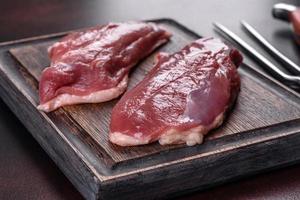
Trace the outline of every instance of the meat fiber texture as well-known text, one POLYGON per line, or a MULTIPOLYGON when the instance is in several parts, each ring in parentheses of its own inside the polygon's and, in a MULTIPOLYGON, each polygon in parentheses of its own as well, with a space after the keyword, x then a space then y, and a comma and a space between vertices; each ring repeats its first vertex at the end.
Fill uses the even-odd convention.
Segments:
POLYGON ((131 68, 135 65, 142 59, 151 53, 155 48, 168 41, 170 34, 153 23, 133 22, 127 23, 111 23, 107 25, 95 27, 78 32, 71 33, 49 48, 49 54, 51 61, 51 65, 43 71, 39 85, 39 91, 40 103, 38 109, 48 112, 56 109, 60 106, 83 103, 97 103, 111 100, 119 96, 126 90, 128 81, 128 74, 131 68))
POLYGON ((170 55, 165 53, 160 53, 157 57, 157 61, 154 67, 140 83, 133 89, 125 93, 113 109, 110 126, 110 133, 109 138, 111 142, 121 146, 130 146, 147 144, 158 140, 161 145, 185 143, 189 146, 202 143, 204 135, 211 130, 221 125, 224 119, 226 111, 232 106, 239 92, 240 86, 240 79, 236 68, 242 63, 242 56, 237 50, 227 45, 218 39, 210 38, 196 40, 178 52, 170 55))

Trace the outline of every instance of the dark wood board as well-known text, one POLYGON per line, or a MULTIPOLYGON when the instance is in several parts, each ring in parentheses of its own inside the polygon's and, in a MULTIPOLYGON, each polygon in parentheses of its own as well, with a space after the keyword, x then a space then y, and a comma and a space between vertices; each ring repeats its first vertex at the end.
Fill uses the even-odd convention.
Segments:
MULTIPOLYGON (((157 143, 136 147, 119 147, 108 143, 108 127, 111 109, 118 100, 100 104, 88 104, 64 107, 50 113, 46 114, 37 110, 38 100, 38 80, 43 69, 49 65, 49 59, 47 55, 47 47, 62 37, 65 33, 6 43, 0 47, 0 96, 20 119, 45 150, 77 188, 87 199, 126 199, 137 198, 152 199, 169 197, 205 188, 237 178, 275 167, 279 167, 300 160, 300 95, 260 72, 244 64, 239 69, 242 82, 241 91, 237 102, 225 123, 209 135, 203 144, 191 147, 181 145, 161 146, 157 143)), ((199 36, 171 20, 157 20, 155 21, 173 33, 171 41, 156 51, 174 52, 199 36)), ((136 67, 130 75, 129 89, 140 81, 153 65, 155 52, 136 67)))

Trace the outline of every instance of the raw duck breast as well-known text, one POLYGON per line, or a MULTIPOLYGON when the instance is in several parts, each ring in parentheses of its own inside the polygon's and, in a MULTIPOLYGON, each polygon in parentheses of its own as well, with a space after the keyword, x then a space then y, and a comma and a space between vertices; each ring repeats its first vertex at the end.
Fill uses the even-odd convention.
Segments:
POLYGON ((237 50, 230 47, 218 39, 210 38, 196 40, 185 47, 180 51, 171 55, 164 53, 159 54, 157 58, 157 62, 154 67, 140 83, 133 89, 125 93, 113 109, 112 113, 109 138, 111 142, 121 146, 130 146, 147 144, 158 140, 161 145, 172 144, 185 143, 189 146, 202 143, 203 137, 208 131, 221 125, 224 119, 225 113, 233 104, 239 92, 240 86, 240 79, 236 69, 242 63, 242 56, 237 50))
POLYGON ((75 32, 70 34, 49 48, 49 55, 51 59, 50 67, 46 68, 42 73, 39 85, 40 104, 38 109, 48 112, 56 109, 60 106, 83 103, 97 103, 111 100, 117 97, 125 91, 128 83, 128 74, 131 68, 155 49, 169 39, 170 34, 153 23, 133 22, 127 23, 113 23, 103 26, 94 27, 80 32, 75 32))

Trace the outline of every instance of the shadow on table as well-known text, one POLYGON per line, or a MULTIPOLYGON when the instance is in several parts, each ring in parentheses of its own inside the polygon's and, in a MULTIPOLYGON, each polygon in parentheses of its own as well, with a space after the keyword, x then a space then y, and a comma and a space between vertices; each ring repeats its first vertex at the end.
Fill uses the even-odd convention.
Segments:
POLYGON ((0 101, 0 171, 0 199, 10 200, 11 199, 49 199, 53 200, 66 199, 73 199, 71 200, 83 199, 81 196, 48 156, 30 134, 4 103, 1 99, 0 101))

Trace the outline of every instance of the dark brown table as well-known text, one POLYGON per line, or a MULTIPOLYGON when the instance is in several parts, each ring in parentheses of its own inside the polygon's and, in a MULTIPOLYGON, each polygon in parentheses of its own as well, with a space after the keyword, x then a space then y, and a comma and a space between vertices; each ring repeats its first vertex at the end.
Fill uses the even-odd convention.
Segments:
MULTIPOLYGON (((216 21, 221 22, 240 35, 250 43, 258 47, 241 29, 239 20, 244 19, 251 23, 279 49, 300 65, 300 48, 295 45, 288 24, 273 20, 270 13, 271 7, 278 0, 209 0, 205 1, 187 0, 139 0, 109 0, 103 1, 67 0, 63 1, 59 0, 13 0, 0 2, 0 42, 86 27, 111 21, 120 21, 166 17, 175 19, 204 36, 217 35, 213 32, 211 22, 216 21)), ((60 199, 82 199, 81 196, 51 160, 30 134, 0 99, 0 199, 49 199, 53 200, 60 199)), ((182 199, 300 199, 300 165, 295 165, 281 169, 274 170, 258 175, 246 178, 208 190, 178 198, 182 199)), ((255 62, 247 57, 246 62, 258 67, 255 62)), ((300 5, 298 0, 286 0, 286 2, 300 5)), ((259 48, 259 52, 265 53, 259 48)))

